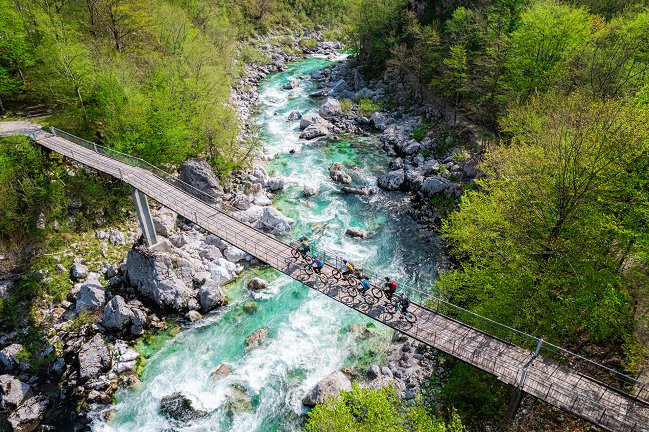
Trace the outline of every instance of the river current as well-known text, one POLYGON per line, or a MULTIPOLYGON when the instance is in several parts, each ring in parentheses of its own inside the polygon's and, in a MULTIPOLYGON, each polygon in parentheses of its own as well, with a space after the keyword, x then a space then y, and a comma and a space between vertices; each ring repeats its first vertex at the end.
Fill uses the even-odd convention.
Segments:
MULTIPOLYGON (((95 422, 93 430, 102 432, 159 431, 293 431, 301 428, 305 411, 300 400, 321 378, 342 367, 365 368, 373 363, 380 363, 391 338, 391 330, 271 269, 245 270, 238 281, 224 288, 231 301, 228 306, 186 327, 167 341, 147 360, 139 387, 118 391, 110 422, 95 422), (170 421, 158 412, 161 398, 179 390, 191 398, 196 407, 209 413, 206 417, 180 425, 170 421), (270 288, 254 296, 259 309, 251 315, 242 307, 251 297, 243 285, 254 276, 261 276, 270 282, 270 288), (252 397, 253 411, 230 412, 226 398, 234 385, 252 397), (267 327, 270 335, 259 347, 249 350, 244 347, 245 338, 260 327, 267 327), (352 323, 368 328, 375 336, 363 340, 348 330, 352 323), (231 374, 214 379, 210 375, 223 362, 232 369, 231 374)), ((342 137, 338 140, 323 139, 309 142, 299 139, 299 122, 286 122, 286 115, 294 109, 304 113, 317 110, 322 101, 307 96, 318 88, 314 81, 301 80, 298 88, 288 91, 281 87, 291 79, 307 75, 332 63, 325 59, 313 57, 296 62, 283 72, 269 76, 260 87, 260 110, 256 118, 260 126, 264 151, 273 156, 267 167, 270 174, 285 176, 286 188, 275 196, 274 205, 296 222, 292 233, 309 235, 314 246, 345 257, 379 274, 391 276, 403 284, 427 290, 447 261, 436 241, 424 236, 415 222, 405 214, 402 194, 380 192, 376 195, 362 197, 342 194, 329 177, 327 168, 334 162, 341 162, 354 179, 354 185, 375 185, 377 175, 387 169, 388 161, 377 137, 342 137), (374 234, 367 240, 352 239, 344 234, 348 226, 358 226, 374 234), (306 199, 302 192, 305 184, 320 186, 320 194, 306 199)))

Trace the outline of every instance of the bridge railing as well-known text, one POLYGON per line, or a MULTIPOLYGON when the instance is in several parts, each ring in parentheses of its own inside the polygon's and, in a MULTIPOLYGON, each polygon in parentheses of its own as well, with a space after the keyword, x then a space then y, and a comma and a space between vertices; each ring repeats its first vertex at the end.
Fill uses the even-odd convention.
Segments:
MULTIPOLYGON (((551 359, 560 364, 577 370, 586 376, 609 387, 644 401, 649 401, 649 385, 632 377, 541 339, 453 304, 437 296, 400 283, 399 289, 408 293, 409 297, 424 307, 482 331, 489 335, 532 352, 536 356, 551 359)), ((234 216, 238 209, 216 201, 214 197, 182 181, 161 169, 141 159, 83 139, 56 128, 50 128, 52 134, 118 161, 149 171, 175 187, 200 199, 216 211, 224 213, 233 219, 229 226, 232 237, 223 239, 248 242, 239 232, 236 225, 238 221, 234 216)), ((327 262, 333 265, 338 262, 340 254, 319 247, 318 253, 327 262)), ((265 261, 270 263, 277 259, 272 252, 259 250, 259 259, 263 255, 265 261)), ((382 277, 367 270, 363 270, 377 286, 382 286, 382 277)), ((195 213, 196 224, 209 220, 210 215, 195 213)), ((297 244, 297 239, 288 235, 283 238, 291 244, 297 244)), ((248 245, 254 249, 255 244, 248 245)), ((177 204, 184 207, 183 203, 177 204)))

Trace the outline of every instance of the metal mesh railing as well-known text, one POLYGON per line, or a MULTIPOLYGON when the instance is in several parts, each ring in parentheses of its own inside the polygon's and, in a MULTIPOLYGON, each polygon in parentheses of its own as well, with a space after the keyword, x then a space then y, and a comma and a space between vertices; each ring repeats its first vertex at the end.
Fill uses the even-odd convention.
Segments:
MULTIPOLYGON (((97 153, 131 166, 144 169, 171 186, 197 198, 206 206, 202 208, 192 207, 169 194, 164 204, 202 227, 218 222, 223 240, 238 245, 252 255, 278 269, 284 268, 286 264, 281 257, 290 253, 291 246, 247 225, 243 228, 242 223, 234 217, 237 209, 217 202, 213 196, 186 183, 141 159, 82 139, 55 128, 51 128, 52 134, 97 153), (269 248, 261 239, 272 239, 274 246, 269 248)), ((480 331, 487 335, 527 351, 525 359, 528 365, 538 355, 577 370, 587 378, 628 395, 632 398, 645 401, 649 400, 649 388, 645 383, 538 338, 455 305, 437 296, 400 284, 400 288, 425 309, 480 331)), ((119 176, 152 197, 159 195, 158 186, 155 181, 144 176, 127 176, 127 180, 119 167, 112 167, 119 176)), ((521 372, 521 363, 493 359, 493 370, 488 371, 497 375, 513 376, 515 381, 521 372)), ((463 359, 478 355, 476 350, 470 351, 456 334, 452 346, 446 346, 444 350, 463 359)), ((407 332, 420 339, 436 340, 441 337, 439 332, 433 332, 421 322, 407 332)), ((320 248, 317 253, 328 263, 335 266, 339 259, 339 254, 320 248)), ((366 270, 366 274, 376 283, 382 279, 366 270)), ((283 239, 291 244, 296 244, 296 239, 287 234, 283 239)), ((527 380, 532 378, 520 375, 527 380)), ((74 151, 70 154, 75 158, 74 151)))

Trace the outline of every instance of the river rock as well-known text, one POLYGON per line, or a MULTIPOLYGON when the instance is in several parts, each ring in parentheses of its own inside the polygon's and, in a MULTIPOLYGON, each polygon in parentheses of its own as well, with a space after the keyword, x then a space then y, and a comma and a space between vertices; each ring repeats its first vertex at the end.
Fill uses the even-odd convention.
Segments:
POLYGON ((269 206, 272 204, 272 200, 266 195, 268 194, 261 192, 263 193, 259 193, 253 197, 253 204, 260 206, 269 206))
POLYGON ((161 207, 152 218, 154 226, 155 232, 165 237, 172 235, 175 230, 176 226, 177 214, 165 207, 161 207))
POLYGON ((242 307, 245 312, 249 314, 254 314, 258 309, 258 305, 255 301, 251 300, 244 303, 242 307))
POLYGON ((186 396, 180 392, 175 392, 173 394, 163 397, 160 403, 159 412, 166 417, 173 420, 184 422, 205 417, 207 414, 205 411, 199 410, 194 407, 192 401, 186 396))
POLYGON ((283 89, 287 90, 291 90, 296 88, 299 87, 299 81, 295 79, 293 79, 283 85, 283 89))
POLYGON ((198 297, 201 309, 204 313, 212 310, 227 303, 227 300, 223 294, 218 283, 210 278, 200 288, 198 297))
POLYGON ((309 197, 316 196, 319 192, 319 186, 308 185, 304 185, 303 192, 305 196, 305 197, 309 197))
POLYGON ((268 282, 260 278, 256 277, 255 277, 248 282, 247 287, 248 289, 255 290, 260 290, 268 288, 268 282))
POLYGON ((421 192, 428 196, 432 196, 450 190, 456 190, 456 185, 452 182, 440 176, 434 176, 436 177, 429 178, 423 181, 421 188, 421 192))
POLYGON ((10 372, 18 369, 20 365, 20 361, 17 355, 23 350, 23 346, 20 344, 11 344, 0 351, 0 364, 4 370, 10 372))
POLYGON ((112 363, 111 355, 108 347, 102 335, 98 333, 91 340, 87 341, 82 345, 78 355, 79 378, 84 382, 101 374, 111 369, 112 363))
POLYGON ((236 265, 224 258, 220 258, 216 260, 209 263, 207 267, 212 279, 217 283, 222 286, 235 279, 237 275, 236 265))
POLYGON ((264 207, 262 215, 258 220, 255 226, 256 228, 270 231, 275 234, 284 234, 290 232, 290 226, 294 223, 293 219, 288 218, 276 209, 272 207, 264 207))
POLYGON ((342 114, 341 106, 340 102, 336 99, 328 96, 324 103, 320 106, 319 111, 319 115, 323 118, 328 119, 336 117, 342 114))
POLYGON ((82 279, 86 277, 88 273, 88 267, 80 263, 74 263, 72 264, 71 269, 71 274, 74 279, 82 279))
POLYGON ((299 134, 300 139, 310 140, 318 137, 325 136, 329 133, 329 129, 325 126, 321 124, 312 124, 302 131, 300 135, 299 134))
POLYGON ((252 334, 245 339, 245 344, 247 348, 252 348, 256 347, 262 343, 266 339, 268 335, 268 328, 260 328, 252 333, 252 334))
POLYGON ((247 254, 243 251, 234 246, 230 245, 225 249, 223 253, 226 259, 234 263, 238 262, 244 259, 246 259, 245 258, 247 254))
POLYGON ((126 303, 122 296, 116 295, 111 300, 104 308, 102 319, 102 324, 105 328, 110 329, 124 330, 130 326, 130 332, 135 335, 139 335, 143 332, 143 328, 146 321, 146 314, 142 310, 133 307, 126 303))
POLYGON ((302 114, 299 111, 295 110, 293 111, 291 111, 287 117, 288 121, 296 121, 301 119, 302 118, 302 114))
POLYGON ((334 126, 318 114, 313 112, 303 115, 300 121, 300 128, 305 129, 310 126, 315 124, 319 125, 323 125, 325 128, 330 129, 334 126))
POLYGON ((404 182, 405 178, 404 170, 400 169, 401 170, 395 170, 383 175, 378 177, 378 186, 385 190, 392 191, 399 190, 404 182))
MULTIPOLYGON (((202 159, 196 158, 189 159, 181 165, 179 179, 184 182, 187 183, 212 198, 220 198, 223 194, 223 190, 218 179, 214 173, 209 163, 202 159)), ((207 198, 202 194, 196 193, 196 195, 202 198, 207 198)))
POLYGON ((30 432, 36 429, 46 411, 48 405, 47 398, 40 396, 35 396, 25 401, 13 412, 7 417, 7 420, 13 429, 14 432, 30 432))
POLYGON ((340 371, 335 371, 316 384, 305 396, 302 400, 303 405, 310 407, 315 407, 315 404, 322 403, 330 396, 338 396, 341 391, 351 391, 352 387, 350 380, 340 371))
POLYGON ((77 296, 75 310, 78 313, 87 310, 97 309, 104 306, 105 300, 105 291, 102 286, 91 283, 87 283, 82 285, 77 296))
POLYGON ((224 363, 221 363, 217 369, 211 373, 211 377, 215 379, 219 378, 219 377, 227 375, 231 373, 231 368, 224 363))
POLYGON ((351 184, 352 180, 351 176, 344 171, 341 163, 336 162, 330 166, 329 171, 330 176, 333 181, 344 184, 351 184))
POLYGON ((265 186, 273 192, 275 192, 283 189, 285 185, 285 180, 281 177, 272 177, 274 178, 270 178, 267 182, 265 186))
POLYGON ((250 411, 253 409, 252 400, 251 398, 243 388, 237 385, 233 385, 230 390, 230 392, 226 397, 229 410, 233 413, 250 411))
POLYGON ((165 252, 152 252, 136 248, 129 250, 127 258, 127 272, 128 278, 137 291, 159 305, 165 305, 177 310, 185 309, 193 295, 193 290, 187 285, 192 282, 191 265, 185 259, 165 252))
POLYGON ((0 375, 0 409, 15 408, 25 399, 31 395, 31 390, 29 385, 22 382, 10 375, 0 375))
POLYGON ((185 316, 185 318, 191 322, 195 322, 200 320, 201 318, 202 320, 202 315, 198 312, 195 310, 190 310, 185 316))
POLYGON ((359 187, 355 187, 343 186, 340 191, 346 194, 357 195, 373 195, 377 193, 376 189, 373 187, 365 187, 367 186, 359 187))
POLYGON ((371 234, 368 232, 358 227, 348 227, 345 234, 351 237, 365 239, 369 238, 371 234))

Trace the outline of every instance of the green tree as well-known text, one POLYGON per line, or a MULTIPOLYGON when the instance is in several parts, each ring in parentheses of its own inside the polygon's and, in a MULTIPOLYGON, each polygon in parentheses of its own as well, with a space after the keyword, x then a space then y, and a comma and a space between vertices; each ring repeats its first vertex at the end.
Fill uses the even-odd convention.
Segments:
POLYGON ((449 56, 444 59, 444 72, 442 80, 445 89, 444 91, 445 95, 453 97, 454 103, 454 123, 457 119, 457 112, 461 97, 467 90, 467 80, 469 76, 467 68, 467 53, 464 46, 459 44, 450 46, 449 56))
POLYGON ((5 111, 3 102, 3 98, 9 98, 23 89, 24 83, 24 79, 23 70, 34 63, 33 53, 28 44, 25 24, 21 15, 17 12, 12 3, 8 0, 0 0, 0 113, 5 111))

